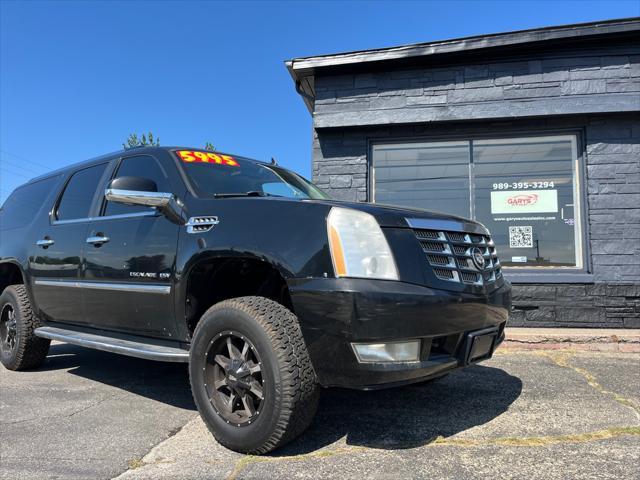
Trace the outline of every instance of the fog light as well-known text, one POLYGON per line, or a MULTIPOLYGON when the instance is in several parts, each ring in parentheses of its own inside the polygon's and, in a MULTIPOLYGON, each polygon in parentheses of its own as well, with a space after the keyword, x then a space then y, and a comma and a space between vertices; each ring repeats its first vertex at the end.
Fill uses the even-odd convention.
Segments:
POLYGON ((377 343, 351 343, 357 358, 360 363, 373 362, 410 362, 419 360, 420 341, 418 340, 403 342, 377 343))

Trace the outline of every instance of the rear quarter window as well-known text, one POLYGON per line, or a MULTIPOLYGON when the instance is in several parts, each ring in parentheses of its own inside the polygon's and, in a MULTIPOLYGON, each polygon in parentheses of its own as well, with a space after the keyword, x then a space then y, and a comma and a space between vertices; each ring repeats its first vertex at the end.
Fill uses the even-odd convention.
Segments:
POLYGON ((56 210, 56 220, 70 220, 86 218, 88 216, 92 201, 101 179, 107 167, 107 162, 82 169, 76 172, 72 175, 65 188, 56 210))
POLYGON ((9 196, 0 210, 0 230, 10 230, 24 227, 31 223, 43 207, 60 182, 61 174, 19 187, 9 196))

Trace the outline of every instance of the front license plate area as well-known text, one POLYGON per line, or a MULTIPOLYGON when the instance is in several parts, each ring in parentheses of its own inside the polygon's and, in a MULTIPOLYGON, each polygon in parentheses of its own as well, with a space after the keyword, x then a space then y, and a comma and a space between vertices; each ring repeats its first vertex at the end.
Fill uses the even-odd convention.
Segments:
POLYGON ((498 333, 497 327, 476 332, 472 332, 467 335, 465 362, 467 364, 478 362, 490 358, 493 352, 498 333))

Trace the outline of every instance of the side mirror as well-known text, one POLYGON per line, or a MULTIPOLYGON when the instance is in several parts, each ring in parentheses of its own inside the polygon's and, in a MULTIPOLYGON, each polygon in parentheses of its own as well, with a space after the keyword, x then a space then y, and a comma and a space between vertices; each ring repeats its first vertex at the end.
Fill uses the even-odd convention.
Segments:
POLYGON ((172 193, 162 192, 158 192, 156 183, 149 179, 142 177, 125 177, 114 178, 109 184, 105 192, 105 198, 109 201, 131 205, 138 205, 142 206, 155 207, 171 220, 177 223, 183 224, 187 221, 185 220, 182 205, 178 202, 172 193))
POLYGON ((123 203, 129 205, 136 205, 158 207, 162 207, 167 205, 173 196, 171 193, 157 192, 157 186, 155 182, 149 179, 141 177, 125 177, 117 177, 111 181, 104 195, 108 201, 123 203))
POLYGON ((154 181, 144 177, 128 176, 116 177, 111 181, 108 188, 118 190, 144 191, 145 192, 157 192, 157 185, 154 181))

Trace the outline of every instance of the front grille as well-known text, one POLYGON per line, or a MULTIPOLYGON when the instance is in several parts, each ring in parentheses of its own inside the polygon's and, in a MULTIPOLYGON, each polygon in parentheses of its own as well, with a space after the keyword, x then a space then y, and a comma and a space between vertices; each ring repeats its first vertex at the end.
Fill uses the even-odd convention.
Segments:
POLYGON ((457 255, 462 255, 466 253, 468 251, 469 247, 465 245, 453 245, 453 252, 457 255))
POLYGON ((429 230, 417 230, 416 232, 416 236, 420 239, 438 239, 438 232, 429 230))
POLYGON ((414 229, 414 233, 420 244, 428 262, 433 268, 433 272, 438 279, 466 284, 479 285, 489 285, 495 282, 502 275, 501 268, 494 243, 489 235, 481 235, 473 233, 455 232, 421 229, 414 229), (479 268, 473 260, 473 253, 477 254, 476 247, 484 257, 484 268, 479 268))
POLYGON ((461 277, 463 282, 468 283, 476 283, 480 280, 478 274, 474 273, 466 272, 461 272, 461 277))
POLYGON ((441 255, 427 255, 427 257, 429 261, 432 265, 442 265, 446 266, 450 264, 450 257, 441 255))
POLYGON ((420 242, 422 247, 425 252, 436 252, 438 253, 447 251, 446 246, 445 244, 440 242, 426 241, 422 241, 420 242))
POLYGON ((454 280, 455 278, 456 282, 458 277, 457 272, 456 272, 452 270, 441 268, 435 268, 434 271, 438 277, 443 279, 450 280, 454 280))

